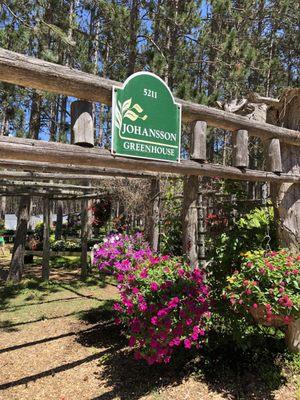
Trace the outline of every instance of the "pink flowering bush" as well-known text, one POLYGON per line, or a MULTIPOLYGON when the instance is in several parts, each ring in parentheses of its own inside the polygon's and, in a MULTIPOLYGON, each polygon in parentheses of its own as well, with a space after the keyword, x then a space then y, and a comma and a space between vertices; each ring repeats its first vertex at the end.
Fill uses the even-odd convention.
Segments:
POLYGON ((295 256, 284 250, 277 251, 279 252, 272 251, 266 254, 262 251, 256 251, 243 254, 243 261, 239 270, 235 271, 233 275, 227 278, 228 285, 223 292, 223 297, 229 300, 232 308, 236 311, 241 312, 249 311, 256 321, 265 325, 274 326, 281 326, 290 322, 300 317, 300 256, 295 256))
POLYGON ((167 256, 162 256, 152 253, 147 244, 141 242, 141 247, 129 244, 131 237, 125 239, 115 240, 108 245, 104 244, 105 252, 101 252, 101 247, 97 253, 97 260, 100 269, 109 268, 117 279, 120 296, 120 300, 113 305, 116 313, 116 323, 125 325, 129 340, 129 344, 135 351, 135 358, 147 360, 148 364, 161 363, 168 363, 174 350, 180 346, 189 349, 194 346, 199 347, 204 338, 207 320, 210 314, 208 310, 208 289, 203 280, 203 274, 198 268, 194 269, 180 259, 167 256), (105 261, 101 258, 103 253, 105 261), (113 248, 118 249, 117 253, 113 248))
POLYGON ((144 359, 150 364, 163 362, 168 363, 175 348, 183 345, 187 350, 194 346, 198 347, 205 333, 206 320, 209 315, 207 298, 208 290, 203 281, 203 277, 199 269, 194 269, 178 260, 164 256, 148 260, 126 275, 119 286, 121 302, 116 303, 114 307, 118 314, 117 322, 122 322, 126 324, 130 337, 129 342, 130 346, 135 348, 135 358, 144 359))
POLYGON ((144 241, 143 235, 140 232, 133 235, 119 234, 114 234, 106 237, 101 245, 97 245, 94 249, 94 264, 98 266, 99 270, 108 273, 115 273, 118 271, 121 273, 131 269, 132 266, 144 259, 152 255, 150 248, 148 243, 144 241))

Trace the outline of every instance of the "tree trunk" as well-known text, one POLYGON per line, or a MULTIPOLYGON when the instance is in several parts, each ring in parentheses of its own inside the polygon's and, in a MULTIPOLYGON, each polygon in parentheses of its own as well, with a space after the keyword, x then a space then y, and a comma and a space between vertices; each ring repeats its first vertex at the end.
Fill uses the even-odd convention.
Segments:
POLYGON ((9 118, 7 110, 5 110, 1 125, 0 132, 0 136, 6 136, 8 134, 9 128, 9 118))
POLYGON ((66 143, 66 132, 67 128, 66 123, 67 101, 67 96, 63 96, 61 97, 60 110, 60 115, 59 128, 58 141, 61 142, 66 143))
POLYGON ((34 139, 38 139, 41 123, 41 114, 42 98, 40 94, 35 91, 34 90, 32 97, 31 106, 31 110, 29 126, 29 138, 34 139))
POLYGON ((50 121, 50 141, 56 142, 57 140, 57 135, 56 137, 57 132, 58 118, 58 104, 60 100, 58 95, 51 103, 50 116, 51 120, 50 121))
POLYGON ((135 72, 136 59, 137 55, 137 42, 138 26, 139 20, 138 16, 139 12, 139 1, 137 0, 132 0, 131 4, 130 15, 129 40, 129 44, 128 67, 127 72, 129 76, 135 72))
POLYGON ((28 223, 30 218, 31 208, 31 198, 28 196, 22 196, 20 199, 18 214, 18 221, 11 262, 8 276, 7 280, 17 282, 21 281, 23 273, 24 265, 24 255, 26 238, 28 223))
MULTIPOLYGON (((60 111, 59 136, 58 142, 67 142, 67 124, 66 120, 67 110, 67 106, 68 96, 61 96, 60 111)), ((68 40, 72 41, 73 35, 73 27, 75 19, 75 11, 76 1, 74 0, 69 1, 69 17, 68 36, 68 40)), ((69 47, 62 56, 63 61, 65 66, 71 67, 70 59, 71 60, 69 47)))

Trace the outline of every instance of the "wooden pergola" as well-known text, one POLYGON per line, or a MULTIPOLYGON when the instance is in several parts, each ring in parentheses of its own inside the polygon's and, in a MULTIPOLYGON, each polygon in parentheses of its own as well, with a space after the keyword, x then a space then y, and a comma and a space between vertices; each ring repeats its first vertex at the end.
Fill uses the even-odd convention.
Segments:
MULTIPOLYGON (((184 177, 183 249, 193 265, 198 261, 197 236, 197 226, 199 218, 197 210, 199 176, 205 176, 248 181, 270 182, 273 189, 286 185, 295 187, 293 202, 281 200, 278 206, 280 219, 286 231, 290 230, 296 239, 290 241, 295 248, 300 241, 300 220, 298 216, 300 196, 299 192, 300 172, 298 167, 300 139, 299 131, 285 127, 260 122, 229 112, 182 100, 175 99, 182 107, 182 117, 183 123, 192 125, 193 134, 191 138, 191 155, 189 160, 185 159, 177 163, 119 157, 113 156, 108 150, 92 147, 82 147, 75 144, 67 144, 9 137, 0 137, 0 161, 1 193, 7 195, 14 190, 24 195, 31 184, 31 193, 45 194, 46 205, 51 191, 51 197, 59 199, 77 196, 86 202, 88 198, 99 195, 99 188, 92 185, 88 187, 87 183, 95 182, 114 177, 140 178, 151 179, 152 200, 151 239, 154 248, 157 241, 157 196, 160 179, 184 177), (207 126, 224 129, 233 133, 233 165, 223 165, 208 163, 206 159, 206 144, 207 126), (248 142, 249 136, 259 137, 264 143, 268 171, 248 169, 248 142), (78 185, 56 183, 52 181, 67 182, 79 181, 78 185), (84 188, 81 182, 86 182, 84 188)), ((99 102, 111 106, 113 85, 120 87, 121 83, 82 72, 71 68, 0 49, 0 81, 73 97, 80 99, 71 109, 73 120, 82 118, 82 111, 91 109, 90 102, 99 102)), ((82 120, 79 131, 72 134, 88 137, 89 126, 82 120)), ((72 142, 80 144, 80 139, 72 142)), ((71 125, 74 129, 74 120, 71 125)))

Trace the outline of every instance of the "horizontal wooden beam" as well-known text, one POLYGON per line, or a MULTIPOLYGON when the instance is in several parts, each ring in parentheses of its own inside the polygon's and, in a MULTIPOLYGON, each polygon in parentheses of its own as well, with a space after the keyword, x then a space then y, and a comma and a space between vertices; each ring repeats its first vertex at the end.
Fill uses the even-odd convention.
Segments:
MULTIPOLYGON (((48 62, 16 53, 8 50, 0 49, 0 80, 10 83, 46 91, 75 97, 86 100, 100 102, 111 106, 112 85, 120 87, 121 83, 99 77, 60 65, 48 62)), ((266 139, 278 138, 283 142, 299 146, 300 144, 300 134, 296 131, 264 123, 260 123, 239 115, 183 100, 176 99, 182 106, 182 117, 184 122, 202 121, 206 121, 208 125, 232 131, 243 129, 248 131, 249 135, 256 136, 266 139)))
POLYGON ((279 175, 269 172, 245 169, 244 171, 234 167, 226 166, 215 164, 201 164, 194 161, 184 160, 180 163, 173 163, 158 161, 119 157, 112 156, 108 150, 100 149, 89 149, 67 144, 28 139, 5 137, 0 137, 0 158, 10 160, 24 160, 40 162, 46 162, 55 166, 56 164, 76 167, 78 171, 82 168, 114 168, 135 171, 146 171, 160 173, 167 173, 183 175, 192 175, 217 177, 240 180, 255 181, 300 182, 300 175, 283 174, 279 175))
MULTIPOLYGON (((83 192, 88 192, 96 190, 100 188, 89 186, 76 185, 66 184, 59 184, 51 182, 46 182, 24 181, 11 181, 3 179, 2 181, 1 179, 1 186, 13 187, 22 188, 29 188, 30 190, 34 190, 34 188, 57 189, 69 189, 80 190, 83 192)), ((0 171, 0 175, 1 177, 1 173, 0 171)))
POLYGON ((62 196, 66 196, 75 197, 78 195, 82 195, 82 193, 79 194, 77 193, 65 191, 57 192, 51 192, 43 190, 34 190, 30 191, 25 189, 21 190, 15 190, 17 189, 11 190, 6 189, 8 188, 0 188, 0 195, 3 196, 25 196, 38 197, 42 197, 46 196, 47 197, 62 196))
POLYGON ((75 97, 86 100, 92 101, 96 101, 107 104, 111 104, 112 86, 120 86, 121 84, 115 81, 106 79, 57 64, 55 64, 0 48, 0 80, 22 86, 75 97))
MULTIPOLYGON (((0 170, 0 178, 10 178, 14 177, 20 179, 22 178, 27 179, 42 179, 65 180, 80 180, 85 179, 99 181, 106 179, 111 179, 111 177, 137 179, 148 179, 153 177, 157 177, 157 173, 149 173, 141 171, 134 172, 113 168, 102 168, 90 166, 78 166, 67 164, 54 164, 42 161, 20 160, 7 160, 0 159, 0 168, 5 168, 17 170, 17 171, 0 170)), ((176 178, 176 174, 159 174, 159 178, 176 178)))
POLYGON ((81 192, 69 191, 62 191, 64 190, 59 191, 37 190, 28 190, 23 188, 19 189, 14 188, 13 190, 4 187, 0 187, 0 196, 15 197, 21 196, 42 197, 48 197, 53 200, 62 200, 60 199, 69 200, 74 200, 84 198, 99 198, 103 196, 103 194, 108 194, 105 192, 98 192, 90 193, 88 196, 81 192))
MULTIPOLYGON (((72 200, 91 199, 96 199, 109 194, 111 193, 108 190, 107 192, 103 192, 84 194, 79 194, 77 195, 72 197, 72 200)), ((50 197, 51 199, 56 200, 67 200, 71 197, 58 195, 56 196, 50 197)))

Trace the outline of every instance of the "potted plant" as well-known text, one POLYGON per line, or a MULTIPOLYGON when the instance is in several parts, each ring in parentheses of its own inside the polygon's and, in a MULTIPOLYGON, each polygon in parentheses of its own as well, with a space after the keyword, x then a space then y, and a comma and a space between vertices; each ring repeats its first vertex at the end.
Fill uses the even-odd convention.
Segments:
MULTIPOLYGON (((242 262, 239 269, 235 271, 233 275, 227 277, 228 284, 223 291, 223 298, 228 299, 233 310, 237 312, 250 314, 257 323, 267 326, 272 326, 277 328, 285 326, 293 327, 300 316, 300 255, 294 255, 285 249, 278 251, 268 251, 270 252, 259 251, 249 252, 242 254, 242 262)), ((287 328, 287 333, 291 330, 287 328)))

